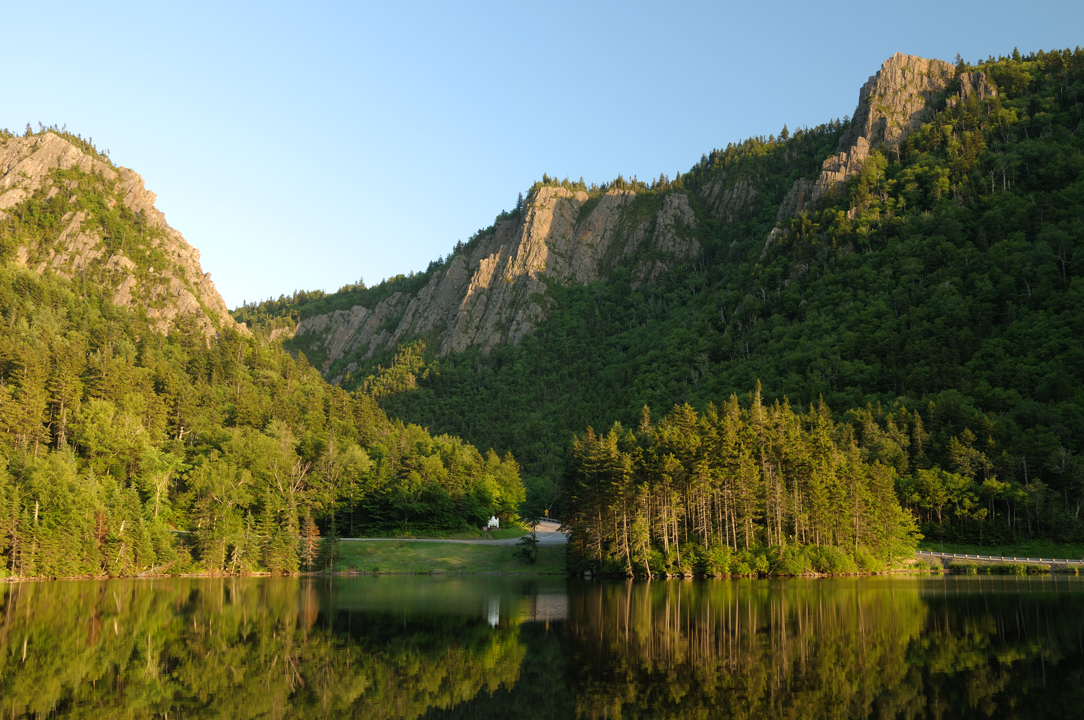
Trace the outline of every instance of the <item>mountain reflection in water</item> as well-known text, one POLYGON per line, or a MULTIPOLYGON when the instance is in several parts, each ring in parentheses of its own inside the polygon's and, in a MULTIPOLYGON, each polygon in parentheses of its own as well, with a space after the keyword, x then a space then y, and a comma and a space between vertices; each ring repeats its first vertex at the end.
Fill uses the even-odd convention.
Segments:
POLYGON ((1084 580, 1074 577, 851 578, 830 580, 585 582, 541 578, 419 577, 179 579, 32 583, 0 586, 0 718, 46 717, 293 718, 472 718, 476 717, 587 718, 854 718, 1079 717, 1084 709, 1084 580))

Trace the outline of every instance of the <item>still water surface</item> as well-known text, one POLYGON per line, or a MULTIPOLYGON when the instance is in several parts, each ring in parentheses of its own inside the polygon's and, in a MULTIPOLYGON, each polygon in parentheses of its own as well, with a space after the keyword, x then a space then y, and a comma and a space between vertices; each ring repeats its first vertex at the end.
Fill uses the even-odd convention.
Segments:
POLYGON ((548 578, 416 577, 188 579, 36 583, 0 586, 0 718, 49 717, 144 718, 787 718, 1084 718, 1084 577, 983 578, 958 576, 744 581, 585 582, 548 578))

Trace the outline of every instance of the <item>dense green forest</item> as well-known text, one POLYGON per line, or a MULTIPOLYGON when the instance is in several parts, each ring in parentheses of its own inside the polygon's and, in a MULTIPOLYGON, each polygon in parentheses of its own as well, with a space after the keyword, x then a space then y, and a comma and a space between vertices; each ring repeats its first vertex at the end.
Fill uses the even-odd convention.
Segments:
MULTIPOLYGON (((588 286, 550 284, 547 319, 519 344, 436 357, 422 338, 372 359, 340 388, 328 386, 302 356, 293 358, 274 343, 226 328, 209 343, 193 326, 158 335, 139 313, 114 307, 93 278, 39 274, 14 261, 16 248, 47 251, 70 212, 85 212, 105 244, 144 264, 160 263, 151 229, 123 204, 114 183, 76 170, 53 172, 64 193, 39 192, 6 211, 0 227, 0 553, 5 573, 22 575, 127 574, 157 570, 290 570, 316 564, 314 536, 440 530, 516 512, 579 515, 588 506, 628 516, 627 499, 642 498, 649 542, 634 553, 631 530, 600 528, 581 549, 595 565, 683 567, 686 531, 703 551, 725 547, 754 565, 794 544, 844 548, 851 562, 888 557, 909 528, 905 516, 879 537, 862 534, 881 520, 854 510, 858 531, 836 528, 809 543, 811 505, 773 499, 772 483, 808 482, 781 444, 763 438, 738 444, 757 461, 758 480, 745 487, 753 504, 743 517, 689 503, 697 494, 657 500, 673 481, 694 489, 699 450, 668 446, 643 418, 643 408, 677 408, 660 428, 685 417, 706 449, 728 416, 748 432, 752 407, 772 407, 804 453, 820 442, 834 447, 826 475, 862 484, 832 502, 859 504, 890 486, 927 537, 994 543, 1031 538, 1078 541, 1084 533, 1084 313, 1084 139, 1084 53, 1078 50, 1008 56, 957 69, 984 72, 999 94, 951 102, 959 88, 950 86, 933 117, 896 150, 878 149, 843 189, 790 221, 768 246, 778 207, 796 178, 814 178, 849 126, 846 121, 755 138, 707 154, 688 172, 645 182, 620 178, 601 187, 543 177, 524 202, 545 184, 576 186, 595 200, 610 189, 634 188, 647 213, 668 193, 684 193, 697 216, 698 257, 649 284, 632 282, 629 257, 588 286), (572 492, 592 478, 583 461, 605 446, 626 457, 634 480, 608 496, 572 492), (700 191, 720 179, 756 188, 755 200, 729 223, 712 218, 700 191), (732 408, 758 382, 764 397, 732 408), (635 432, 595 433, 616 423, 635 432), (673 460, 682 466, 677 480, 664 466, 673 460)), ((303 293, 241 308, 236 315, 263 328, 417 289, 490 227, 419 272, 367 288, 362 281, 335 294, 303 293)), ((806 553, 796 564, 831 564, 806 553)))
MULTIPOLYGON (((1035 538, 1078 541, 1084 534, 1084 312, 1084 53, 1080 49, 1012 55, 956 68, 958 72, 983 72, 998 95, 957 101, 959 79, 947 89, 932 117, 897 149, 879 148, 845 187, 783 225, 784 234, 765 246, 781 203, 795 178, 813 179, 849 124, 831 124, 738 143, 706 155, 687 173, 638 187, 646 204, 659 192, 685 192, 696 213, 700 256, 649 284, 632 283, 629 264, 619 262, 602 281, 583 286, 551 284, 547 319, 521 344, 424 358, 425 377, 379 400, 389 414, 499 449, 513 449, 523 465, 531 512, 548 506, 560 513, 558 490, 567 472, 571 438, 589 427, 636 426, 644 404, 659 412, 686 402, 701 412, 761 382, 766 402, 787 399, 800 415, 826 402, 838 423, 849 424, 864 459, 894 468, 899 500, 915 513, 927 537, 994 543, 1035 538), (719 180, 747 183, 758 191, 746 212, 726 224, 712 218, 699 191, 719 180)), ((378 354, 352 378, 359 386, 394 360, 378 354)))
POLYGON ((894 469, 870 458, 858 448, 850 424, 836 425, 824 405, 800 417, 787 405, 763 406, 758 388, 745 410, 734 395, 721 409, 710 405, 702 417, 688 405, 677 407, 656 428, 646 407, 636 434, 616 425, 604 436, 591 431, 573 441, 562 506, 564 523, 572 528, 569 551, 570 569, 587 568, 610 573, 649 576, 661 572, 693 573, 698 575, 803 574, 811 571, 830 572, 879 571, 914 551, 914 520, 900 506, 894 492, 894 469))
MULTIPOLYGON (((124 245, 128 257, 155 263, 153 235, 123 203, 115 185, 99 177, 55 170, 79 192, 47 194, 44 189, 10 209, 0 223, 0 543, 0 576, 128 575, 149 572, 243 572, 262 570, 290 572, 319 565, 317 536, 405 533, 478 526, 494 513, 512 519, 525 493, 512 455, 485 454, 460 439, 389 419, 368 395, 330 387, 313 368, 290 357, 281 347, 225 327, 210 341, 190 322, 165 335, 156 332, 142 312, 113 306, 110 293, 92 278, 65 278, 28 269, 14 260, 15 248, 47 249, 71 212, 78 210, 95 219, 105 246, 124 245)), ((322 545, 325 554, 334 552, 334 542, 322 545)))

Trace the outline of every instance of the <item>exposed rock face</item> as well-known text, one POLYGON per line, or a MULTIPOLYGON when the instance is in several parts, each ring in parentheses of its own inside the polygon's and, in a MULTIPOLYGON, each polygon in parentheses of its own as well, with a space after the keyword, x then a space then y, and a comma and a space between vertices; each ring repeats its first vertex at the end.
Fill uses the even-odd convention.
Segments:
POLYGON ((333 361, 364 348, 364 358, 417 337, 436 337, 441 355, 476 347, 487 350, 504 343, 519 343, 545 316, 546 279, 565 284, 589 284, 621 258, 631 256, 641 247, 650 247, 652 259, 632 268, 634 280, 651 281, 673 264, 699 253, 699 245, 687 232, 696 226, 696 218, 684 192, 667 194, 655 216, 635 221, 630 211, 637 198, 630 190, 613 190, 601 197, 585 217, 580 217, 589 195, 562 187, 542 187, 526 207, 521 221, 502 221, 469 253, 456 253, 445 270, 437 274, 415 296, 391 295, 371 310, 361 307, 305 319, 297 326, 295 338, 308 338, 328 354, 325 372, 333 361))
POLYGON ((801 214, 811 199, 815 181, 804 178, 799 178, 795 182, 781 204, 777 213, 776 221, 781 222, 786 219, 801 214))
MULTIPOLYGON (((124 204, 143 219, 147 226, 159 230, 149 242, 165 258, 160 267, 138 268, 122 251, 110 252, 97 233, 91 220, 81 211, 69 215, 66 226, 48 247, 20 247, 16 255, 23 263, 31 263, 40 271, 48 267, 61 276, 70 277, 95 271, 113 290, 113 302, 123 306, 142 307, 159 331, 168 331, 181 316, 192 316, 206 335, 210 336, 221 326, 237 327, 210 278, 200 267, 198 250, 188 244, 181 235, 167 224, 164 215, 154 207, 156 195, 145 188, 142 178, 131 170, 115 167, 86 153, 67 140, 51 132, 41 135, 0 141, 0 218, 5 217, 5 211, 29 197, 40 188, 47 187, 49 198, 61 190, 51 175, 52 170, 77 168, 115 182, 115 189, 124 204)), ((73 192, 78 193, 78 187, 67 187, 73 192)))
POLYGON ((733 222, 751 207, 757 195, 755 188, 744 180, 738 180, 732 184, 728 183, 725 173, 717 179, 706 185, 699 195, 711 210, 714 217, 721 222, 733 222))
POLYGON ((948 98, 948 107, 956 106, 957 101, 966 102, 973 94, 979 101, 997 96, 997 90, 986 81, 985 73, 979 72, 975 73, 962 73, 960 76, 960 87, 959 98, 948 98))
POLYGON ((814 202, 861 169, 862 164, 873 149, 895 150, 910 131, 919 127, 929 116, 935 101, 953 79, 955 72, 954 66, 945 62, 896 53, 885 62, 880 70, 862 86, 858 103, 849 130, 840 140, 837 154, 827 159, 813 190, 812 198, 814 202))
MULTIPOLYGON (((656 216, 654 224, 655 229, 651 239, 654 259, 642 262, 633 269, 633 283, 634 287, 644 282, 653 282, 676 263, 698 254, 700 249, 697 241, 683 232, 696 227, 696 217, 684 193, 673 193, 665 196, 663 206, 656 216)), ((626 253, 634 251, 639 239, 635 234, 633 240, 627 244, 626 253)))
MULTIPOLYGON (((797 180, 779 208, 777 224, 799 215, 807 205, 815 203, 861 170, 862 165, 874 150, 895 151, 910 132, 921 126, 931 115, 935 102, 955 77, 955 66, 945 62, 897 53, 885 61, 881 69, 862 86, 857 106, 848 131, 840 140, 836 154, 826 159, 817 180, 801 179, 797 180)), ((949 106, 974 94, 981 100, 996 95, 996 90, 986 80, 984 73, 963 73, 960 77, 961 86, 959 98, 947 99, 949 106)), ((765 256, 769 247, 784 232, 777 226, 768 236, 761 258, 765 256)))
POLYGON ((926 119, 934 102, 953 79, 955 72, 954 66, 946 62, 897 53, 885 61, 881 69, 864 84, 860 91, 859 102, 851 122, 850 132, 840 139, 839 150, 845 150, 864 137, 871 146, 878 146, 882 143, 889 148, 896 148, 908 132, 918 127, 926 119))

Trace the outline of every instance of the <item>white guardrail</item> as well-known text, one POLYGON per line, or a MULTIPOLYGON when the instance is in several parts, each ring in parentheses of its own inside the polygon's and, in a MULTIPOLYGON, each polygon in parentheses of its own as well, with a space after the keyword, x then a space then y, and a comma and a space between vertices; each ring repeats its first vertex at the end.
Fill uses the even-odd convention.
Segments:
POLYGON ((916 555, 923 555, 951 559, 969 559, 991 561, 1040 563, 1047 564, 1084 565, 1084 559, 1029 558, 998 556, 991 556, 968 554, 963 554, 947 553, 928 551, 916 551, 916 555))

